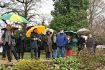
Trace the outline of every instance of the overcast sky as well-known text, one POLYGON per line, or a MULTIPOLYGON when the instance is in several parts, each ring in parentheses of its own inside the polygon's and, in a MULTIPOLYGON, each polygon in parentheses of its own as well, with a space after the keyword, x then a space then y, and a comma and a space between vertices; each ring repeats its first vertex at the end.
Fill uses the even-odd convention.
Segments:
POLYGON ((41 10, 43 12, 41 13, 50 14, 51 10, 53 10, 54 9, 53 2, 52 0, 43 0, 46 2, 43 2, 41 10))
MULTIPOLYGON (((46 14, 50 14, 53 9, 54 9, 53 2, 52 0, 44 0, 42 1, 43 5, 42 3, 42 8, 40 10, 41 12, 40 13, 46 14)), ((4 2, 7 3, 11 1, 12 0, 0 0, 0 2, 4 2)))

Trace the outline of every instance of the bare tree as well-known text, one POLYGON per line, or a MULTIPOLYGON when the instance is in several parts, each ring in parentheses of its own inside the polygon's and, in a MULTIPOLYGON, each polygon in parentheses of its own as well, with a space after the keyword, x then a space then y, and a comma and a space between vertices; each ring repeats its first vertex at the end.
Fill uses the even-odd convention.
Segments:
POLYGON ((104 4, 103 0, 89 0, 89 18, 90 30, 97 35, 105 35, 104 32, 105 34, 104 30, 105 32, 105 28, 102 26, 105 26, 105 15, 103 15, 105 11, 105 2, 104 4))
POLYGON ((40 7, 41 1, 42 0, 12 0, 9 4, 7 8, 12 10, 12 11, 16 12, 20 15, 21 15, 29 20, 31 19, 29 18, 31 18, 37 14, 38 14, 39 10, 39 9, 41 6, 40 7))
MULTIPOLYGON (((35 15, 39 14, 40 11, 38 10, 41 8, 42 0, 11 0, 9 3, 5 3, 2 5, 0 7, 8 10, 8 11, 4 13, 15 12, 22 16, 31 22, 31 18, 34 18, 35 15)), ((26 26, 26 24, 23 24, 24 29, 26 26)), ((5 23, 7 22, 5 21, 4 21, 5 23)), ((4 14, 3 12, 2 14, 4 14)))

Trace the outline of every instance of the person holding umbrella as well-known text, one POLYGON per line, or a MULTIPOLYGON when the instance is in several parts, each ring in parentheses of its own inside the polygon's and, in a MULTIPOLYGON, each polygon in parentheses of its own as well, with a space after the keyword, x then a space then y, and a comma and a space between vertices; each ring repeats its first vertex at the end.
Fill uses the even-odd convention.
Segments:
POLYGON ((3 51, 3 59, 7 53, 8 60, 10 63, 12 59, 11 52, 11 50, 12 40, 13 42, 12 37, 12 32, 11 31, 12 27, 8 24, 7 23, 6 30, 4 32, 3 37, 2 35, 3 41, 3 46, 4 44, 3 49, 5 49, 5 51, 3 51))
POLYGON ((34 29, 33 30, 33 31, 30 36, 30 40, 31 50, 31 58, 33 59, 35 55, 35 59, 38 59, 38 41, 40 41, 39 36, 37 32, 37 28, 36 28, 34 29))

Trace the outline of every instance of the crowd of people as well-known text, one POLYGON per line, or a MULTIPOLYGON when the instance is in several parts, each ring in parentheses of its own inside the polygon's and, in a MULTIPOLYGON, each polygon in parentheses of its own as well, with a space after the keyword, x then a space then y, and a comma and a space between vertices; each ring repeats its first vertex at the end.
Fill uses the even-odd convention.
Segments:
MULTIPOLYGON (((95 50, 97 43, 96 44, 96 39, 93 37, 92 36, 90 33, 89 36, 86 41, 85 38, 81 35, 77 38, 75 39, 77 40, 74 40, 73 36, 69 35, 71 34, 66 34, 62 28, 57 32, 54 31, 53 34, 51 31, 47 31, 45 35, 43 34, 38 34, 37 32, 37 28, 35 28, 32 33, 31 32, 30 38, 28 38, 30 42, 30 46, 31 58, 34 59, 34 58, 36 59, 40 58, 41 47, 45 47, 44 48, 46 59, 54 58, 55 60, 55 58, 64 57, 68 57, 72 56, 72 50, 73 48, 72 43, 75 41, 75 45, 76 44, 78 48, 77 55, 81 53, 79 52, 84 49, 85 45, 86 45, 89 51, 89 53, 91 53, 95 54, 95 50)), ((8 61, 11 62, 12 58, 12 52, 16 60, 22 59, 24 58, 24 54, 26 46, 25 39, 26 41, 26 36, 22 33, 24 32, 20 32, 17 38, 16 35, 15 37, 16 33, 14 30, 12 30, 10 25, 7 25, 6 28, 6 30, 4 30, 4 33, 2 37, 3 41, 2 47, 3 45, 2 59, 4 60, 6 57, 7 54, 8 61)))

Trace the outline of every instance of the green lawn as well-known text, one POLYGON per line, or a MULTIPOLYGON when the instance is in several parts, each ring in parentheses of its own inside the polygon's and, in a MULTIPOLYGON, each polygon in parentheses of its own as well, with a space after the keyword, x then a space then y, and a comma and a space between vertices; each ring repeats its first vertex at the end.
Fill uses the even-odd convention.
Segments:
MULTIPOLYGON (((24 59, 31 59, 31 53, 29 52, 24 54, 24 59)), ((43 59, 45 58, 45 54, 41 54, 40 58, 44 58, 43 59)), ((2 55, 0 53, 0 61, 2 59, 2 55)))

